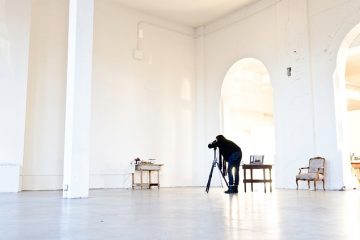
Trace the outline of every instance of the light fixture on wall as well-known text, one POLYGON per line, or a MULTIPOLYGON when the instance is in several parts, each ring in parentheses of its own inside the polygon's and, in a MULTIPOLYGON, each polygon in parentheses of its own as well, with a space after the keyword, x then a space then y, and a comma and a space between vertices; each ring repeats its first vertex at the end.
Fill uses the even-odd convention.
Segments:
POLYGON ((287 76, 290 77, 291 75, 292 68, 290 67, 288 67, 287 70, 287 76))

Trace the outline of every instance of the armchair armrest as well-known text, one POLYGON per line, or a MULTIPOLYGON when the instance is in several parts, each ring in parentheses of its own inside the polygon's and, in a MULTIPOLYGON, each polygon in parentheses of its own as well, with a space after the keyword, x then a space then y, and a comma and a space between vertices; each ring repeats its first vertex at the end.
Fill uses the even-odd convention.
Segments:
POLYGON ((319 167, 318 169, 318 173, 324 174, 324 167, 319 167))
POLYGON ((309 167, 303 167, 299 168, 299 173, 297 174, 301 174, 302 169, 309 169, 309 167))

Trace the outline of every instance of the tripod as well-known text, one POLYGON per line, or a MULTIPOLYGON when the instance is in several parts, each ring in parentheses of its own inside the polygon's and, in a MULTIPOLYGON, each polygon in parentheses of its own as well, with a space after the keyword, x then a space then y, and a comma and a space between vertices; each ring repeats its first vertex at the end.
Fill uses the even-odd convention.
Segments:
POLYGON ((208 180, 206 188, 206 193, 210 192, 209 191, 212 177, 213 171, 216 165, 220 171, 220 174, 223 178, 228 188, 229 186, 227 180, 226 180, 224 175, 221 173, 221 169, 220 169, 218 161, 216 156, 216 152, 217 148, 215 146, 214 151, 214 160, 213 160, 211 169, 208 180))

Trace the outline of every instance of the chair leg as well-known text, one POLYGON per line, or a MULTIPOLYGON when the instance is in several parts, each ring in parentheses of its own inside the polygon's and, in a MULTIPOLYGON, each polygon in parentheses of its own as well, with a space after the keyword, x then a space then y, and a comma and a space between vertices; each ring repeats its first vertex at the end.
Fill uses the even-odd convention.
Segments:
POLYGON ((324 181, 325 180, 322 180, 323 185, 323 189, 325 192, 324 181))
POLYGON ((310 191, 310 181, 308 179, 307 183, 308 181, 308 188, 310 191))
POLYGON ((296 179, 297 191, 298 189, 298 179, 296 179))
POLYGON ((314 180, 314 189, 316 192, 316 180, 314 180))

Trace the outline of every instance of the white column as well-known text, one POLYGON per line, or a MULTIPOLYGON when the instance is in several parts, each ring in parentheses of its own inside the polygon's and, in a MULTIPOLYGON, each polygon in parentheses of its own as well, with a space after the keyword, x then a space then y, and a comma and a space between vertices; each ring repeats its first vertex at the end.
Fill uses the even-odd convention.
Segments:
MULTIPOLYGON (((306 164, 309 158, 318 155, 315 142, 316 130, 314 126, 315 116, 314 112, 313 85, 310 68, 309 53, 310 46, 309 42, 308 19, 307 1, 284 0, 277 3, 277 29, 276 34, 277 42, 278 56, 276 56, 278 69, 271 71, 277 75, 271 78, 274 91, 274 101, 276 141, 275 171, 274 178, 274 184, 276 188, 296 188, 292 179, 294 179, 294 173, 288 169, 296 169, 306 164), (298 112, 307 117, 298 117, 298 112), (288 76, 288 68, 292 68, 291 69, 288 76)), ((320 152, 319 155, 324 156, 320 152)))
POLYGON ((26 95, 28 72, 29 40, 30 28, 31 0, 0 0, 0 192, 16 192, 21 190, 21 179, 20 175, 23 157, 25 126, 26 95))
MULTIPOLYGON (((194 159, 198 159, 193 164, 193 177, 195 180, 195 185, 199 186, 203 186, 204 183, 206 183, 209 172, 209 170, 207 166, 211 165, 212 155, 212 151, 208 151, 205 149, 207 145, 207 141, 210 141, 211 138, 205 134, 206 119, 205 118, 205 82, 206 78, 205 69, 205 27, 197 27, 196 32, 195 46, 196 52, 195 51, 196 69, 196 135, 196 151, 194 159), (206 166, 205 171, 199 173, 198 169, 204 169, 203 165, 206 166)), ((215 136, 211 136, 212 138, 215 136)))
POLYGON ((66 98, 66 106, 64 164, 64 183, 63 198, 79 198, 88 197, 89 183, 90 122, 91 122, 91 87, 92 65, 93 29, 93 12, 94 4, 93 0, 69 0, 69 22, 68 45, 67 89, 66 98))

